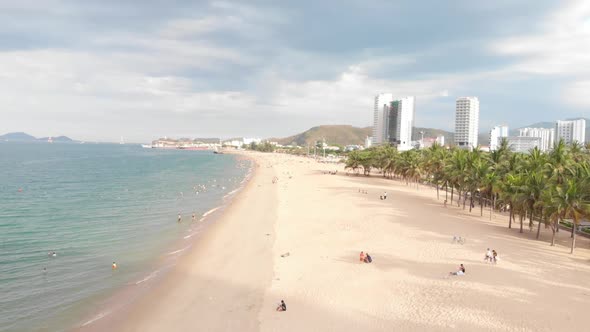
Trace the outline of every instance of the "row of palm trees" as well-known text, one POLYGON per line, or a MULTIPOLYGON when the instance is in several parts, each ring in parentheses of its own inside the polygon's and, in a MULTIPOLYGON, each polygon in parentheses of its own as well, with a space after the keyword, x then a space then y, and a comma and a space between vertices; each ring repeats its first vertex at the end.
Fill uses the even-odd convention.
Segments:
POLYGON ((470 212, 479 203, 481 216, 485 208, 489 208, 490 218, 495 211, 507 211, 509 220, 508 227, 519 221, 522 234, 526 218, 531 229, 537 221, 537 240, 543 224, 552 230, 551 246, 555 245, 555 233, 559 231, 560 223, 571 223, 571 253, 575 252, 576 230, 580 222, 590 216, 590 151, 577 143, 568 146, 562 141, 557 142, 550 152, 545 153, 536 148, 527 153, 512 153, 506 141, 502 141, 498 149, 488 153, 476 148, 471 151, 457 148, 446 148, 435 144, 430 148, 422 150, 412 150, 400 152, 393 146, 383 145, 360 151, 354 151, 349 154, 346 163, 348 169, 368 175, 375 169, 385 177, 401 180, 410 185, 419 185, 428 183, 436 187, 437 196, 440 200, 440 189, 445 191, 445 200, 451 204, 463 205, 464 210, 468 204, 470 212))

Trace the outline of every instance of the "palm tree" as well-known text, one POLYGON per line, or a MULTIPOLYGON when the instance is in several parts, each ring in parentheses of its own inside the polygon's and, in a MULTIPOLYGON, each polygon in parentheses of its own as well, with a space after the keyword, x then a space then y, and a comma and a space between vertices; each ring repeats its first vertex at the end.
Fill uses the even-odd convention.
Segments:
POLYGON ((563 185, 557 186, 552 198, 556 207, 559 212, 559 216, 562 220, 566 218, 572 218, 572 224, 573 234, 572 232, 571 254, 574 253, 576 238, 576 229, 581 218, 590 214, 590 193, 588 185, 588 179, 579 183, 574 179, 568 179, 563 185))

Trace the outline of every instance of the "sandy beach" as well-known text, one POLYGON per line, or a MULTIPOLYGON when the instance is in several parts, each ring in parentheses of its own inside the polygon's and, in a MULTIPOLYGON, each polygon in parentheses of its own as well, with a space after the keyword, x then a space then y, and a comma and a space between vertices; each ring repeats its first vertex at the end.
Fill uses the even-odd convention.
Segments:
POLYGON ((457 205, 445 207, 431 188, 419 188, 383 178, 346 175, 341 165, 320 164, 310 159, 285 155, 244 153, 258 161, 253 178, 165 279, 129 309, 124 318, 104 326, 99 322, 83 330, 146 331, 394 331, 588 331, 584 318, 590 303, 590 242, 580 236, 575 256, 569 254, 569 233, 560 231, 556 247, 549 246, 551 231, 543 229, 541 240, 535 240, 535 231, 518 232, 518 227, 507 229, 508 218, 497 213, 490 222, 487 210, 481 218, 477 207, 471 214, 457 205), (486 248, 497 249, 500 259, 496 266, 483 261, 486 248), (448 272, 456 270, 460 262, 466 265, 466 275, 449 277, 448 272), (371 253, 373 264, 359 263, 360 250, 371 253), (275 307, 282 298, 289 309, 285 312, 276 312, 275 307), (453 234, 467 238, 466 244, 452 244, 453 234), (339 170, 337 175, 326 174, 325 170, 339 170), (378 199, 384 191, 388 192, 387 200, 378 199), (276 184, 271 183, 274 176, 280 178, 276 184))

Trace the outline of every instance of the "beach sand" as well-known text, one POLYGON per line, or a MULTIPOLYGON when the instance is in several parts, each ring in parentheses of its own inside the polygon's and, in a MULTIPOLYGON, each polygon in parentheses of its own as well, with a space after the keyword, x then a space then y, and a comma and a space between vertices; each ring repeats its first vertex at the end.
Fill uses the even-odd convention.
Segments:
POLYGON ((275 154, 244 153, 255 158, 259 165, 252 180, 160 285, 134 304, 125 319, 108 328, 113 331, 448 331, 588 331, 584 318, 590 303, 590 242, 579 237, 576 255, 569 255, 569 233, 560 231, 556 247, 549 246, 551 231, 543 228, 541 240, 535 240, 536 229, 519 234, 517 222, 509 230, 507 216, 498 214, 490 221, 488 210, 481 218, 478 206, 471 214, 457 205, 444 207, 432 188, 407 186, 403 183, 378 177, 346 176, 341 165, 320 164, 305 158, 275 154), (486 264, 483 259, 487 247, 498 251, 500 260, 497 265, 486 264), (467 275, 449 277, 448 272, 455 271, 460 263, 465 264, 467 275), (373 264, 359 263, 360 250, 371 253, 373 264), (452 244, 453 234, 467 238, 465 245, 452 244), (275 308, 282 298, 289 309, 285 312, 276 312, 275 308), (389 193, 387 201, 378 199, 385 190, 389 193), (325 174, 325 170, 337 170, 337 175, 325 174), (271 183, 274 176, 280 178, 276 184, 271 183))

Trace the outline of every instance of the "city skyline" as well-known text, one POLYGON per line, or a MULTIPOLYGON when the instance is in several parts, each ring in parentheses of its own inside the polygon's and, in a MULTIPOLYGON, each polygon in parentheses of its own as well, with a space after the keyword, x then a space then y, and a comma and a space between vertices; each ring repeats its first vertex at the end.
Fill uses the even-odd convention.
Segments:
POLYGON ((0 133, 23 131, 39 137, 65 135, 88 141, 118 141, 121 135, 129 141, 147 141, 161 136, 190 137, 224 137, 241 136, 282 137, 324 124, 349 124, 360 127, 371 126, 371 117, 366 115, 376 91, 388 91, 397 96, 416 96, 421 106, 414 125, 453 131, 454 100, 460 96, 477 95, 488 111, 481 114, 480 131, 488 131, 501 118, 513 129, 537 122, 590 116, 590 73, 586 61, 590 48, 590 4, 586 1, 457 2, 453 7, 441 2, 309 2, 217 1, 133 2, 99 1, 73 2, 50 0, 42 2, 25 1, 0 3, 0 27, 4 33, 0 43, 0 133), (400 36, 397 42, 389 42, 390 35, 400 36), (389 19, 395 11, 397 20, 389 19))

